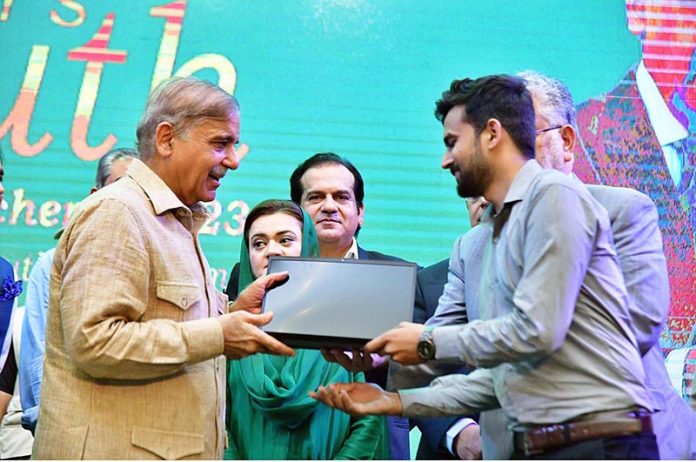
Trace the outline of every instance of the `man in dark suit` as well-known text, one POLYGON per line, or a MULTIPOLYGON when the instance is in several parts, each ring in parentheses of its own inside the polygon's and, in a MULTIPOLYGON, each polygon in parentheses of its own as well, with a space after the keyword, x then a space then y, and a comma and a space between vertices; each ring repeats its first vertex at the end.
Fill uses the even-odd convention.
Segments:
POLYGON ((419 323, 423 323, 432 316, 437 308, 439 298, 442 293, 443 286, 447 279, 449 258, 447 258, 417 272, 417 279, 415 299, 414 305, 420 309, 418 311, 420 316, 417 320, 414 315, 414 322, 419 323))
MULTIPOLYGON (((364 220, 364 184, 362 176, 356 167, 346 159, 334 153, 318 153, 307 159, 296 168, 290 177, 291 198, 305 209, 315 223, 321 256, 331 258, 386 260, 402 260, 396 257, 364 249, 358 245, 357 238, 364 220)), ((332 350, 333 358, 348 369, 365 371, 367 381, 385 387, 387 379, 387 362, 377 356, 363 355, 356 351, 350 357, 340 350, 332 350)), ((392 459, 410 459, 408 419, 388 416, 389 440, 392 459)))
MULTIPOLYGON (((387 260, 402 260, 402 259, 360 247, 357 242, 357 237, 364 220, 364 184, 362 176, 355 166, 346 159, 334 153, 318 153, 305 160, 295 169, 290 178, 291 199, 302 206, 313 220, 317 233, 321 257, 328 258, 387 260)), ((334 361, 353 371, 364 371, 367 381, 386 387, 387 375, 387 361, 376 355, 363 355, 355 350, 351 356, 339 350, 325 351, 327 359, 334 361)), ((388 417, 391 459, 410 459, 409 438, 409 419, 394 417, 388 417)), ((232 270, 227 290, 229 297, 234 299, 238 291, 238 264, 232 270)), ((425 314, 419 311, 413 316, 417 319, 425 319, 425 314)))

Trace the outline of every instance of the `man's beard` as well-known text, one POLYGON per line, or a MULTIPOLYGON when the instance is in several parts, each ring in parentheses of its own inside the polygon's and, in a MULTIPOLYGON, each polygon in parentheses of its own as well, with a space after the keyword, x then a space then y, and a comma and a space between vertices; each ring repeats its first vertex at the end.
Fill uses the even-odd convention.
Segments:
POLYGON ((462 170, 460 166, 455 163, 453 172, 457 170, 460 174, 457 180, 457 192, 460 197, 466 198, 483 196, 486 188, 491 183, 491 172, 489 166, 483 160, 483 156, 480 147, 476 145, 474 155, 466 170, 462 170))

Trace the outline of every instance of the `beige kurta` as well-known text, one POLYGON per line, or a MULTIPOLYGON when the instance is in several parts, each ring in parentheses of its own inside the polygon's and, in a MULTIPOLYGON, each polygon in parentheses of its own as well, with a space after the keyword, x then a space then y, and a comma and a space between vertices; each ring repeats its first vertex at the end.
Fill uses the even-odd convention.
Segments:
POLYGON ((208 214, 200 203, 187 209, 155 173, 139 160, 133 160, 128 176, 85 199, 74 213, 58 245, 51 274, 50 300, 46 334, 46 356, 34 457, 40 459, 76 459, 221 458, 224 441, 225 360, 222 356, 224 343, 221 325, 215 318, 225 311, 226 297, 214 289, 208 265, 196 237, 208 214))

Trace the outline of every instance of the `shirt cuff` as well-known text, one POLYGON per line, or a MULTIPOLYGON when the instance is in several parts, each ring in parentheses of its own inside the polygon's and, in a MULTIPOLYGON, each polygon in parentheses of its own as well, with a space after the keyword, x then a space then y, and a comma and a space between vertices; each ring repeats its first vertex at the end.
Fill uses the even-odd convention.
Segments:
POLYGON ((435 359, 442 361, 453 361, 463 362, 470 366, 475 364, 470 354, 462 348, 464 344, 460 339, 461 330, 466 328, 466 325, 454 325, 450 326, 439 326, 434 329, 432 333, 436 352, 435 359))
POLYGON ((410 413, 412 408, 420 404, 421 393, 422 389, 405 389, 401 390, 395 390, 399 397, 402 407, 402 417, 411 417, 410 413))
POLYGON ((478 425, 473 419, 469 418, 462 418, 449 428, 449 429, 446 433, 446 444, 447 448, 454 456, 458 456, 454 447, 454 443, 455 439, 460 432, 464 429, 471 425, 478 425))
POLYGON ((216 318, 206 318, 183 323, 186 334, 186 339, 189 350, 189 363, 193 364, 219 356, 224 353, 224 337, 221 322, 216 318))
POLYGON ((446 415, 439 404, 439 396, 433 393, 430 387, 417 388, 398 390, 396 392, 399 396, 402 407, 401 417, 445 417, 446 415))
POLYGON ((24 429, 29 430, 33 435, 36 425, 38 414, 39 406, 35 406, 30 408, 24 409, 21 416, 21 425, 24 429))

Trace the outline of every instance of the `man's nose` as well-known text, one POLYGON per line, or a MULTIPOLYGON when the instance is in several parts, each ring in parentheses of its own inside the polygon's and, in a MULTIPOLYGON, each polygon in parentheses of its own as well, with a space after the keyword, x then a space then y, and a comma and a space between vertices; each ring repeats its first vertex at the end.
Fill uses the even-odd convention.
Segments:
POLYGON ((453 163, 453 158, 450 154, 449 150, 446 150, 442 158, 441 164, 441 168, 446 170, 450 169, 453 163))
POLYGON ((236 170, 238 167, 240 162, 239 157, 237 153, 236 146, 232 145, 228 152, 223 161, 223 165, 232 170, 236 170))
POLYGON ((322 203, 321 210, 324 212, 333 212, 337 210, 337 205, 335 201, 332 196, 333 195, 328 194, 330 195, 326 195, 322 203))

